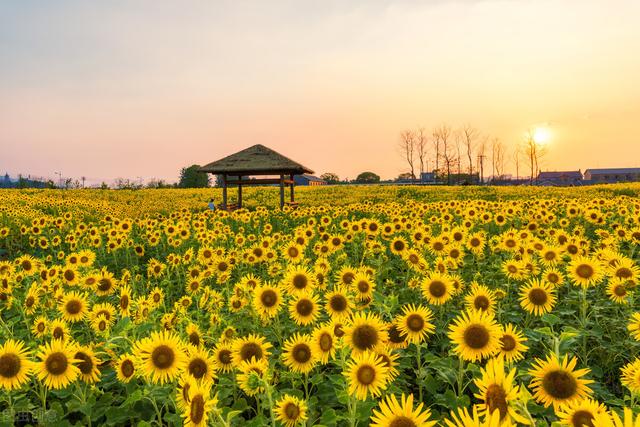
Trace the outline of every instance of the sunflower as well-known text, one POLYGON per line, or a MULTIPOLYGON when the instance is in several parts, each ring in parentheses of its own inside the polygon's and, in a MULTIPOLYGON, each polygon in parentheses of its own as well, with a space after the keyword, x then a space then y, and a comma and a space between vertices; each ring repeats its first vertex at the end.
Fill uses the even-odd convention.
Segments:
POLYGON ((39 293, 37 286, 32 285, 25 296, 24 301, 25 314, 31 315, 35 313, 40 304, 39 293))
POLYGON ((640 359, 636 358, 635 360, 625 365, 621 370, 621 383, 630 390, 632 394, 640 394, 640 359))
POLYGON ((120 296, 118 305, 120 310, 121 317, 127 317, 130 315, 131 295, 131 289, 129 285, 123 285, 120 289, 120 296))
POLYGON ((78 361, 74 357, 76 349, 68 343, 59 339, 54 339, 49 343, 40 346, 38 357, 40 360, 36 365, 35 369, 38 377, 48 388, 60 389, 65 387, 76 380, 80 372, 79 368, 74 363, 78 361))
POLYGON ((377 351, 376 354, 382 359, 383 365, 389 369, 387 373, 388 377, 388 382, 394 381, 400 373, 397 368, 398 368, 399 364, 397 361, 400 357, 398 353, 393 353, 393 349, 386 345, 382 350, 377 351))
POLYGON ((214 366, 215 370, 221 372, 230 372, 233 368, 233 350, 231 346, 223 342, 219 342, 212 350, 214 366))
POLYGON ((141 372, 154 383, 163 384, 174 380, 183 368, 186 359, 186 355, 183 348, 183 344, 177 335, 169 331, 163 330, 159 332, 153 332, 150 337, 145 338, 137 342, 134 347, 134 353, 136 357, 140 362, 141 372))
POLYGON ((403 314, 396 319, 396 323, 399 330, 402 334, 406 335, 406 340, 413 343, 418 344, 424 341, 427 335, 434 332, 435 326, 430 322, 433 318, 432 311, 422 305, 416 306, 413 304, 409 304, 403 308, 403 314))
POLYGON ((240 387, 247 395, 252 396, 265 391, 263 382, 267 382, 270 381, 269 365, 267 359, 260 359, 252 358, 248 361, 243 361, 237 366, 240 372, 237 376, 236 379, 240 387))
POLYGON ((60 319, 54 319, 50 324, 48 329, 51 336, 54 340, 61 340, 66 341, 70 338, 68 326, 66 322, 60 319))
POLYGON ((193 346, 198 347, 202 346, 203 342, 202 334, 199 327, 195 323, 190 322, 186 328, 186 332, 189 344, 193 346))
POLYGON ((308 268, 300 266, 295 266, 289 268, 284 277, 282 284, 290 294, 296 294, 311 291, 315 286, 314 276, 308 268))
POLYGON ((523 359, 524 357, 523 353, 527 351, 528 347, 524 344, 527 340, 521 331, 519 331, 513 324, 507 324, 502 327, 502 331, 499 339, 500 341, 500 350, 499 355, 503 356, 508 363, 516 362, 523 359))
POLYGON ((501 426, 500 413, 497 409, 490 417, 486 417, 484 421, 481 420, 478 411, 478 406, 474 406, 471 414, 467 408, 458 408, 457 413, 455 411, 451 411, 450 418, 445 420, 445 427, 497 427, 501 426))
POLYGON ((187 352, 188 356, 185 365, 185 374, 192 376, 195 380, 209 382, 213 381, 215 374, 215 360, 205 348, 188 345, 188 350, 187 352))
POLYGON ((372 427, 398 427, 402 426, 411 427, 431 427, 436 425, 436 421, 429 421, 431 414, 429 409, 422 410, 424 404, 420 402, 414 410, 413 401, 413 393, 407 396, 403 393, 399 402, 395 396, 391 394, 379 403, 379 410, 374 409, 370 425, 372 427))
POLYGON ((477 378, 473 381, 478 388, 478 393, 473 395, 482 402, 478 407, 479 413, 488 419, 494 412, 498 412, 501 423, 507 422, 508 424, 512 420, 522 424, 528 424, 527 419, 517 414, 513 404, 518 400, 519 392, 519 386, 513 383, 516 373, 516 369, 512 369, 506 376, 503 358, 493 358, 488 361, 485 367, 480 370, 480 378, 477 378))
POLYGON ((243 338, 239 338, 234 341, 233 348, 233 361, 236 367, 242 362, 247 362, 254 358, 258 360, 267 360, 270 354, 269 350, 272 346, 265 338, 254 334, 251 334, 243 338))
POLYGON ((345 287, 340 285, 331 292, 325 294, 326 303, 325 308, 326 312, 330 315, 332 319, 341 319, 348 318, 351 314, 353 308, 353 304, 345 287))
POLYGON ((590 399, 585 399, 581 400, 577 400, 562 406, 556 412, 557 417, 559 418, 560 424, 575 427, 589 427, 594 426, 594 422, 597 417, 607 413, 606 407, 597 401, 590 399))
POLYGON ((42 338, 46 335, 48 327, 48 319, 44 316, 39 316, 34 320, 31 328, 31 332, 38 338, 42 338))
POLYGON ((337 339, 333 332, 333 328, 329 323, 324 325, 320 326, 313 331, 311 340, 313 355, 316 360, 323 364, 327 364, 329 360, 334 358, 337 346, 337 339))
POLYGON ((30 351, 24 348, 24 342, 10 339, 0 346, 0 387, 8 391, 19 388, 28 381, 33 369, 35 365, 30 359, 30 351))
POLYGON ((356 292, 356 299, 360 301, 368 300, 373 298, 373 292, 375 289, 376 284, 375 283, 368 274, 363 273, 359 272, 355 276, 352 281, 350 286, 353 287, 356 292))
POLYGON ((533 389, 535 401, 548 407, 553 404, 555 410, 561 405, 571 403, 577 400, 583 399, 589 396, 591 391, 588 385, 594 381, 582 378, 591 371, 587 368, 574 371, 577 361, 575 357, 571 359, 566 355, 561 362, 555 354, 550 354, 545 361, 538 358, 535 359, 535 365, 528 371, 533 378, 529 386, 533 389))
POLYGON ((449 327, 449 331, 448 335, 455 345, 454 351, 463 359, 469 361, 478 361, 496 354, 500 349, 500 327, 496 322, 492 315, 475 310, 467 310, 455 319, 449 327))
POLYGON ((390 251, 394 254, 398 255, 402 255, 409 248, 407 242, 404 238, 400 237, 396 237, 390 242, 389 247, 390 251))
POLYGON ((253 307, 260 316, 262 318, 266 320, 274 317, 278 314, 282 301, 281 289, 277 286, 273 286, 266 284, 265 285, 257 287, 254 292, 252 303, 253 307))
POLYGON ((289 305, 289 310, 290 316, 296 324, 304 326, 311 324, 315 321, 319 313, 318 304, 318 297, 310 293, 301 293, 294 296, 289 305))
POLYGON ((63 296, 62 300, 59 305, 58 308, 64 320, 74 323, 83 320, 87 313, 87 306, 86 295, 74 292, 69 292, 63 296))
POLYGON ((302 373, 306 374, 312 370, 315 365, 316 360, 312 348, 312 340, 309 336, 296 333, 284 343, 284 350, 282 355, 284 364, 294 372, 302 373))
POLYGON ((450 278, 448 275, 437 273, 433 273, 422 280, 421 285, 422 293, 424 297, 430 304, 437 305, 441 305, 447 302, 452 296, 453 286, 450 278))
POLYGON ((366 400, 368 393, 374 396, 378 396, 386 388, 388 368, 385 366, 381 357, 372 352, 367 351, 354 355, 353 359, 347 363, 343 374, 346 376, 349 384, 349 394, 360 400, 366 400))
POLYGON ((476 283, 472 283, 469 294, 465 296, 465 305, 467 309, 474 309, 493 314, 496 297, 494 291, 483 285, 476 283))
POLYGON ((280 421, 285 427, 293 427, 299 424, 305 424, 308 417, 307 414, 307 406, 305 401, 297 398, 286 393, 282 398, 277 401, 275 406, 276 419, 280 421))
POLYGON ((600 264, 597 260, 582 256, 578 256, 571 261, 567 266, 568 274, 575 285, 578 285, 586 288, 595 284, 602 278, 602 270, 600 264))
POLYGON ((128 354, 122 354, 115 363, 115 368, 117 379, 123 383, 127 383, 133 378, 136 373, 136 368, 135 370, 136 363, 135 359, 132 355, 128 354))
POLYGON ((510 259, 503 262, 502 266, 502 270, 506 277, 510 279, 517 280, 522 280, 526 275, 526 270, 523 262, 519 260, 510 259))
POLYGON ((100 373, 98 369, 100 362, 98 358, 95 355, 94 351, 89 347, 84 346, 76 348, 74 359, 76 359, 76 365, 80 371, 80 378, 85 382, 91 384, 99 381, 100 373))
POLYGON ((357 313, 351 317, 351 324, 347 327, 345 332, 346 338, 346 342, 351 348, 355 355, 369 350, 375 351, 382 347, 387 340, 388 336, 385 325, 377 314, 371 313, 357 313))
POLYGON ((522 287, 520 291, 520 304, 523 309, 532 314, 539 316, 549 312, 553 309, 556 301, 555 291, 552 285, 542 282, 538 279, 532 279, 527 285, 522 287))
POLYGON ((96 295, 100 296, 104 296, 112 294, 117 286, 117 282, 113 274, 109 272, 106 268, 103 268, 100 273, 98 280, 95 286, 96 295))
POLYGON ((640 268, 635 264, 633 260, 625 257, 617 261, 614 266, 609 267, 609 272, 610 277, 617 279, 624 280, 636 281, 640 275, 640 268))
POLYGON ((564 281, 564 275, 557 269, 552 268, 544 271, 542 275, 543 280, 551 284, 556 287, 562 285, 564 281))
POLYGON ((636 341, 640 341, 640 312, 634 312, 632 315, 627 327, 631 335, 636 341))
POLYGON ((181 414, 184 419, 184 427, 200 427, 207 426, 209 415, 213 409, 217 404, 217 398, 211 399, 210 394, 211 383, 207 382, 193 382, 188 389, 188 408, 185 408, 182 414, 181 414))
POLYGON ((636 416, 631 408, 625 407, 623 410, 623 414, 622 418, 614 411, 608 412, 597 412, 593 421, 593 425, 599 427, 636 427, 640 426, 640 415, 636 416))

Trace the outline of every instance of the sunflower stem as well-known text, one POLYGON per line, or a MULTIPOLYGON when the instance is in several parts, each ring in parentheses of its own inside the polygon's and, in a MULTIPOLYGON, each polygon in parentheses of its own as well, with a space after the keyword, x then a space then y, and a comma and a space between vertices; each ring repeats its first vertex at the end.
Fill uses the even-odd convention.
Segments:
POLYGON ((268 380, 264 380, 265 388, 265 395, 266 395, 269 407, 270 416, 271 422, 271 427, 275 427, 276 424, 274 414, 274 404, 272 394, 272 389, 270 384, 268 380))
POLYGON ((582 361, 585 366, 588 366, 587 341, 587 310, 588 306, 587 301, 587 287, 583 285, 581 293, 581 310, 580 314, 581 318, 582 334, 582 361))
POLYGON ((459 358, 458 380, 458 398, 462 397, 464 390, 464 376, 465 372, 464 367, 464 361, 461 356, 459 358))
POLYGON ((420 344, 416 344, 417 358, 417 373, 416 378, 418 382, 419 392, 419 402, 422 403, 423 401, 423 391, 421 373, 422 364, 421 357, 421 348, 420 344))

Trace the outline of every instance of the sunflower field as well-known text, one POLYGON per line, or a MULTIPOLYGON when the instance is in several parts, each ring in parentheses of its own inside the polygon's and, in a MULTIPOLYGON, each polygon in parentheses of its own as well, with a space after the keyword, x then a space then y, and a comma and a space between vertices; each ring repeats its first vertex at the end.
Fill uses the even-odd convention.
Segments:
POLYGON ((0 190, 0 425, 103 426, 383 426, 387 427, 548 425, 640 427, 640 307, 636 289, 640 281, 640 184, 577 188, 428 188, 387 186, 299 188, 300 207, 276 209, 277 188, 245 189, 248 208, 231 212, 207 210, 206 201, 220 190, 0 190))

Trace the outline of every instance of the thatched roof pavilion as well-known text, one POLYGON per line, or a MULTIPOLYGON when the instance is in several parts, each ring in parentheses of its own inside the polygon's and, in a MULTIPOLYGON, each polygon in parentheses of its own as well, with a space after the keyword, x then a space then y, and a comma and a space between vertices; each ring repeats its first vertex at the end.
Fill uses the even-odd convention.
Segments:
POLYGON ((222 176, 223 188, 223 207, 228 209, 227 198, 227 186, 232 185, 238 185, 238 208, 242 208, 242 185, 271 184, 280 184, 280 206, 284 207, 284 185, 290 185, 290 204, 295 204, 294 195, 294 175, 305 174, 313 174, 312 170, 261 144, 257 144, 234 154, 208 164, 200 168, 200 172, 209 173, 222 176), (248 179, 248 177, 257 175, 279 175, 279 178, 260 178, 248 179), (235 177, 233 180, 228 177, 235 177))

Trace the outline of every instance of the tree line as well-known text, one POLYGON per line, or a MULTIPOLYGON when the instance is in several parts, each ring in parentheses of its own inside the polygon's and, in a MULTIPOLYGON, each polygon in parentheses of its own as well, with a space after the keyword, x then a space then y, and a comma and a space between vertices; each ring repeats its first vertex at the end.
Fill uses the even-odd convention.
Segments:
POLYGON ((516 180, 520 180, 521 162, 527 159, 529 168, 529 180, 533 183, 540 170, 540 163, 547 149, 535 140, 533 130, 529 130, 523 140, 510 149, 498 138, 482 134, 477 128, 468 124, 455 128, 447 124, 441 124, 429 131, 422 127, 415 129, 406 129, 400 132, 398 146, 399 152, 408 169, 404 176, 412 180, 420 180, 425 172, 433 173, 434 180, 451 184, 469 184, 485 182, 485 174, 491 173, 491 181, 495 182, 505 180, 507 164, 513 164, 516 172, 516 180))

